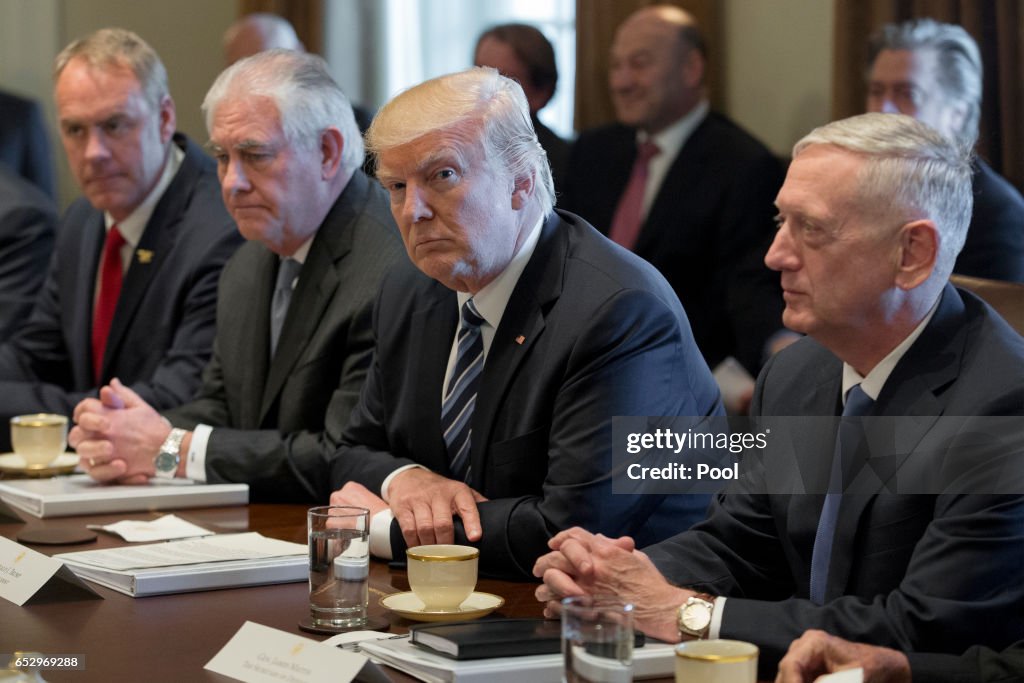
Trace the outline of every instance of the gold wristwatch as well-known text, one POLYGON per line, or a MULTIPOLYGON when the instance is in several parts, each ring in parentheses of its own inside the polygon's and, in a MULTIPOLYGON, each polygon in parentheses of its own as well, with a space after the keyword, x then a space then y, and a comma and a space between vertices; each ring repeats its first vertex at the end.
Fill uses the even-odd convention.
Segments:
POLYGON ((694 637, 698 639, 703 639, 707 638, 711 623, 715 597, 706 593, 697 593, 696 595, 688 598, 686 602, 679 607, 677 615, 678 631, 682 637, 694 637))

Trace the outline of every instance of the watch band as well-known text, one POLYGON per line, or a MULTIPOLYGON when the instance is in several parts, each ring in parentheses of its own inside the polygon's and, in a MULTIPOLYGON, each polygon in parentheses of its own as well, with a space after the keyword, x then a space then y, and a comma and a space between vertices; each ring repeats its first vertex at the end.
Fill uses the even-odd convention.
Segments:
POLYGON ((175 477, 180 460, 180 449, 186 430, 178 428, 172 428, 154 459, 155 475, 160 478, 171 479, 175 477))
POLYGON ((715 602, 715 596, 705 593, 697 593, 696 595, 689 597, 685 603, 678 608, 678 629, 681 636, 695 637, 699 639, 706 639, 709 634, 715 602))

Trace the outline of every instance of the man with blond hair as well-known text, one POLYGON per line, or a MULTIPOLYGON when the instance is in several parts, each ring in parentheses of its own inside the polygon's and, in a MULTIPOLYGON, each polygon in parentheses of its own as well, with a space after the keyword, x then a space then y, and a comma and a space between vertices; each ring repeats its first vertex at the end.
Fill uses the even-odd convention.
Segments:
MULTIPOLYGON (((116 376, 151 404, 163 409, 189 400, 199 385, 201 370, 209 358, 213 339, 217 281, 222 267, 241 241, 220 199, 213 162, 185 136, 175 133, 175 106, 169 92, 165 67, 151 47, 135 34, 121 29, 104 29, 70 43, 55 60, 55 99, 61 138, 71 170, 86 197, 75 201, 63 215, 48 275, 30 316, 15 335, 0 347, 0 419, 23 413, 47 412, 70 415, 76 403, 116 376)), ((6 447, 8 432, 0 429, 0 447, 6 447)))
POLYGON ((397 96, 380 111, 367 137, 408 253, 418 271, 397 272, 385 279, 375 310, 376 351, 363 392, 332 462, 333 504, 356 504, 372 509, 371 552, 382 557, 401 557, 406 546, 455 542, 479 545, 482 572, 524 578, 554 532, 577 524, 602 533, 635 533, 654 541, 672 527, 702 517, 707 498, 643 492, 612 494, 612 417, 620 415, 678 415, 702 417, 722 411, 716 386, 692 339, 683 310, 665 280, 647 263, 609 242, 578 216, 554 211, 551 173, 530 123, 528 106, 521 87, 492 68, 476 68, 425 82, 397 96))

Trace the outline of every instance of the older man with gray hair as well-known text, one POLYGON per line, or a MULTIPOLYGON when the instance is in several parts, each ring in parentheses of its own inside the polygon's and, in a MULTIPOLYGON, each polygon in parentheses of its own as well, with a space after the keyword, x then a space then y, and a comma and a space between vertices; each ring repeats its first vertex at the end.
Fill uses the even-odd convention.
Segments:
POLYGON ((363 146, 349 103, 318 56, 276 49, 241 61, 220 74, 203 102, 224 202, 247 241, 226 267, 220 283, 214 356, 205 373, 202 387, 196 399, 164 414, 169 423, 132 392, 115 381, 96 398, 79 404, 71 440, 89 464, 89 473, 98 480, 136 481, 150 477, 185 477, 202 482, 249 482, 255 500, 317 502, 329 495, 322 451, 332 449, 358 397, 373 348, 370 323, 373 300, 384 274, 406 260, 382 189, 362 174, 363 146))
MULTIPOLYGON (((868 111, 909 114, 970 149, 977 141, 982 97, 982 64, 980 52, 973 38, 961 26, 940 23, 930 19, 918 19, 898 24, 886 24, 870 38, 868 49, 868 111)), ((974 211, 964 246, 957 259, 954 272, 965 275, 1020 282, 1024 282, 1024 197, 980 158, 974 161, 973 178, 974 211)))
POLYGON ((375 311, 376 354, 362 396, 332 462, 333 504, 358 504, 372 509, 371 552, 382 557, 402 556, 406 545, 459 542, 480 545, 480 570, 495 575, 525 577, 553 533, 577 524, 601 533, 635 533, 656 541, 677 525, 703 517, 706 496, 612 494, 612 417, 619 415, 710 415, 722 411, 716 386, 693 340, 682 308, 668 284, 650 265, 607 240, 578 216, 553 210, 552 177, 530 122, 527 100, 518 84, 489 68, 476 68, 425 82, 397 96, 380 111, 367 136, 408 253, 418 271, 399 271, 385 280, 375 311))
POLYGON ((545 583, 536 594, 544 601, 581 593, 615 593, 635 603, 639 628, 666 640, 718 637, 753 641, 761 647, 761 678, 768 678, 789 644, 807 628, 825 628, 843 637, 908 650, 959 652, 968 642, 1003 648, 1024 633, 1024 588, 1019 577, 1024 555, 1024 495, 993 495, 993 468, 981 459, 967 463, 971 477, 952 482, 937 476, 923 496, 888 492, 895 484, 919 483, 965 460, 961 427, 973 416, 1021 416, 1024 412, 1024 340, 981 300, 947 283, 965 232, 971 205, 969 155, 959 146, 910 117, 866 114, 819 127, 795 145, 793 162, 776 201, 779 229, 765 262, 781 274, 787 327, 808 335, 771 359, 759 376, 753 402, 754 417, 824 416, 783 448, 798 460, 802 481, 780 475, 779 461, 766 458, 716 499, 705 522, 641 553, 630 538, 606 539, 576 529, 557 535, 534 571, 545 583), (857 471, 858 457, 880 442, 859 443, 847 427, 855 417, 913 417, 888 421, 890 450, 857 471))

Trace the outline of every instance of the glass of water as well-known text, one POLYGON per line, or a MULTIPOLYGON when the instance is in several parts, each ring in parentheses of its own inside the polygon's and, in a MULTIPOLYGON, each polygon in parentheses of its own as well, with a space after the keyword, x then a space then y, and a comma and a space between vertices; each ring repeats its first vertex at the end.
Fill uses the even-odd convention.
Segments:
POLYGON ((369 511, 365 508, 349 506, 323 506, 312 508, 308 511, 309 573, 309 594, 311 621, 314 626, 336 629, 361 628, 367 624, 369 554, 369 511))
POLYGON ((632 681, 632 662, 634 635, 633 626, 633 605, 613 597, 597 596, 575 596, 562 600, 562 649, 564 661, 563 682, 568 683, 627 683, 632 681))

